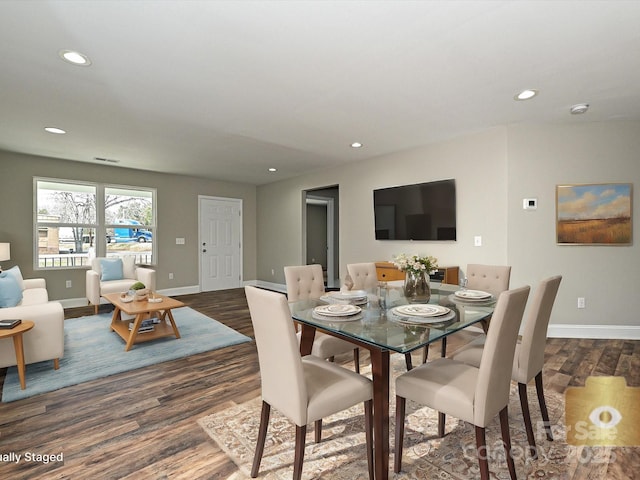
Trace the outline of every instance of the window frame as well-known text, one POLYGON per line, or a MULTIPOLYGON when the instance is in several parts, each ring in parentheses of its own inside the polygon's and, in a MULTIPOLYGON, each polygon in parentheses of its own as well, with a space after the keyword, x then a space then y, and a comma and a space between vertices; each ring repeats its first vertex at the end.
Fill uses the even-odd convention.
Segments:
MULTIPOLYGON (((57 228, 66 227, 79 227, 93 229, 95 233, 94 242, 94 257, 105 257, 109 255, 107 247, 107 230, 123 225, 117 224, 106 224, 106 192, 110 190, 137 191, 148 192, 151 202, 151 224, 136 225, 136 227, 150 231, 153 239, 151 251, 151 262, 138 263, 142 265, 157 265, 157 236, 158 232, 157 223, 157 188, 105 183, 45 177, 33 177, 33 230, 32 234, 33 264, 34 270, 43 271, 53 271, 87 269, 91 268, 90 260, 84 265, 46 266, 40 266, 39 237, 40 227, 53 227, 57 228), (56 183, 63 185, 77 185, 95 189, 95 223, 43 222, 39 220, 39 206, 38 202, 39 182, 56 183)), ((91 252, 86 252, 87 258, 91 258, 91 252)))

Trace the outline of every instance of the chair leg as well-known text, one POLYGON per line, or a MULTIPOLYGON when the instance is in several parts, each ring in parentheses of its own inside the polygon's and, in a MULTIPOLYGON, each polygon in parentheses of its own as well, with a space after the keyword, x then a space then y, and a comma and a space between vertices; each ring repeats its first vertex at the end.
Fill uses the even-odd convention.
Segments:
POLYGON ((487 453, 486 442, 485 429, 481 427, 475 426, 476 440, 476 451, 479 463, 480 472, 481 476, 481 480, 489 480, 488 457, 487 453))
POLYGON ((537 451, 533 429, 531 420, 530 413, 527 396, 527 385, 523 383, 518 383, 519 396, 524 420, 527 438, 529 445, 530 454, 532 459, 537 459, 537 451))
POLYGON ((55 358, 54 361, 54 370, 58 370, 60 365, 59 364, 59 358, 55 358))
POLYGON ((270 414, 270 405, 263 400, 258 438, 250 477, 255 478, 257 477, 261 460, 263 454, 270 414))
POLYGON ((306 431, 306 425, 302 426, 296 426, 295 450, 294 461, 293 480, 301 480, 303 462, 304 458, 305 443, 306 431))
POLYGON ((405 353, 405 359, 406 367, 407 371, 409 371, 413 368, 412 364, 412 360, 411 353, 405 353))
POLYGON ((319 443, 321 442, 322 432, 322 419, 320 419, 315 421, 314 425, 315 443, 319 443))
POLYGON ((535 378, 536 389, 542 417, 546 431, 546 436, 549 441, 553 441, 553 437, 547 408, 544 396, 543 387, 542 371, 540 371, 535 378))
POLYGON ((423 364, 427 362, 428 358, 429 350, 429 345, 427 344, 423 349, 422 362, 423 364))
POLYGON ((365 421, 365 433, 366 439, 367 457, 369 476, 369 480, 374 480, 374 468, 373 445, 373 401, 369 400, 364 403, 365 421))
POLYGON ((502 438, 506 456, 506 459, 511 480, 516 480, 516 474, 514 461, 512 453, 511 443, 508 419, 508 408, 506 405, 500 412, 500 419, 502 438))
POLYGON ((360 361, 359 348, 355 348, 357 349, 354 349, 354 357, 355 371, 356 373, 360 373, 360 361))
POLYGON ((445 430, 446 416, 443 412, 438 412, 438 437, 442 438, 445 434, 445 430))
POLYGON ((98 314, 99 306, 100 305, 94 305, 94 312, 96 316, 98 314))
POLYGON ((406 399, 396 395, 396 400, 395 441, 394 472, 398 474, 401 470, 403 446, 404 425, 405 419, 405 415, 406 399))

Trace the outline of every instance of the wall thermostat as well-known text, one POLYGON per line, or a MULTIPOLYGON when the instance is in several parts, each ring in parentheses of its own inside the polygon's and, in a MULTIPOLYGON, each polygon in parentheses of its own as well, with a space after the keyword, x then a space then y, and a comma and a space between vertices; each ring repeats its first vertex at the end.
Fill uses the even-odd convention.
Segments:
POLYGON ((523 209, 528 210, 533 210, 537 209, 537 198, 526 198, 524 199, 523 200, 523 209))

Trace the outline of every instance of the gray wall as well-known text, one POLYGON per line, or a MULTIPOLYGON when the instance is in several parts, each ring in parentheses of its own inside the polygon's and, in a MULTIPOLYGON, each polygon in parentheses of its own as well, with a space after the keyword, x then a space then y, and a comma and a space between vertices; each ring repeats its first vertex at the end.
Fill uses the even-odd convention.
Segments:
POLYGON ((157 188, 158 233, 157 284, 158 290, 169 289, 193 288, 199 286, 198 207, 198 195, 238 198, 243 199, 243 279, 256 279, 256 186, 250 185, 220 182, 185 176, 163 174, 116 167, 24 155, 0 151, 0 242, 11 242, 11 260, 3 263, 5 267, 19 265, 25 278, 46 277, 50 299, 85 298, 85 270, 34 271, 32 254, 33 224, 33 176, 157 188), (175 245, 175 237, 185 237, 185 245, 175 245), (65 288, 65 280, 72 280, 72 289, 65 288), (169 281, 168 272, 174 273, 174 279, 169 281))
MULTIPOLYGON (((335 183, 340 187, 340 272, 344 272, 347 263, 386 260, 401 252, 435 255, 441 266, 458 265, 464 271, 468 263, 509 264, 513 267, 511 286, 526 284, 535 286, 540 279, 558 272, 564 276, 552 320, 556 324, 631 326, 637 330, 640 299, 635 290, 640 283, 638 243, 631 246, 560 246, 555 242, 555 186, 559 184, 620 182, 638 184, 640 180, 640 122, 610 122, 563 125, 528 125, 498 128, 409 151, 258 187, 258 279, 283 284, 282 265, 301 263, 302 215, 301 191, 335 183), (457 242, 422 242, 376 241, 374 237, 372 189, 441 179, 454 178, 457 186, 458 238, 457 242), (522 210, 522 198, 538 197, 539 207, 535 212, 522 210), (585 296, 587 309, 577 310, 577 296, 585 296), (474 247, 475 235, 482 236, 483 246, 474 247)), ((639 218, 634 223, 634 238, 638 239, 639 218)), ((638 211, 638 200, 634 198, 634 211, 638 211)))

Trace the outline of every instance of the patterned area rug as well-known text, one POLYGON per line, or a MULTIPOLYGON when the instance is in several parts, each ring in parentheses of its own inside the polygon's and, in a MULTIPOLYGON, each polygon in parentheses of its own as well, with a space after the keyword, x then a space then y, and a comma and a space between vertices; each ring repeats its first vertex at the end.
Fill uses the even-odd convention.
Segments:
MULTIPOLYGON (((613 454, 609 448, 582 449, 567 445, 563 421, 564 409, 564 395, 553 392, 545 392, 555 440, 549 443, 542 428, 536 428, 541 419, 534 386, 529 386, 529 402, 540 458, 533 462, 528 455, 526 435, 516 385, 512 385, 512 393, 509 406, 509 419, 518 479, 542 479, 607 478, 607 467, 613 454)), ((437 412, 408 401, 402 469, 400 474, 389 473, 392 479, 418 479, 435 478, 443 480, 455 479, 474 480, 480 477, 475 451, 475 431, 473 426, 453 418, 447 418, 445 438, 437 438, 437 412)), ((364 422, 362 404, 323 420, 323 442, 314 444, 312 425, 308 430, 302 479, 368 480, 363 428, 364 422)), ((220 447, 239 466, 239 472, 228 479, 236 480, 249 478, 257 436, 260 414, 261 398, 256 399, 230 408, 220 413, 202 418, 197 422, 220 447)), ((265 451, 261 464, 259 479, 286 480, 291 479, 294 444, 294 425, 272 408, 265 451)), ((509 479, 501 439, 498 418, 488 427, 486 436, 489 449, 489 466, 492 479, 509 479)), ((393 462, 395 395, 392 390, 390 398, 390 414, 392 418, 390 428, 390 466, 393 462)), ((393 374, 397 375, 405 371, 403 356, 392 355, 393 374)))

